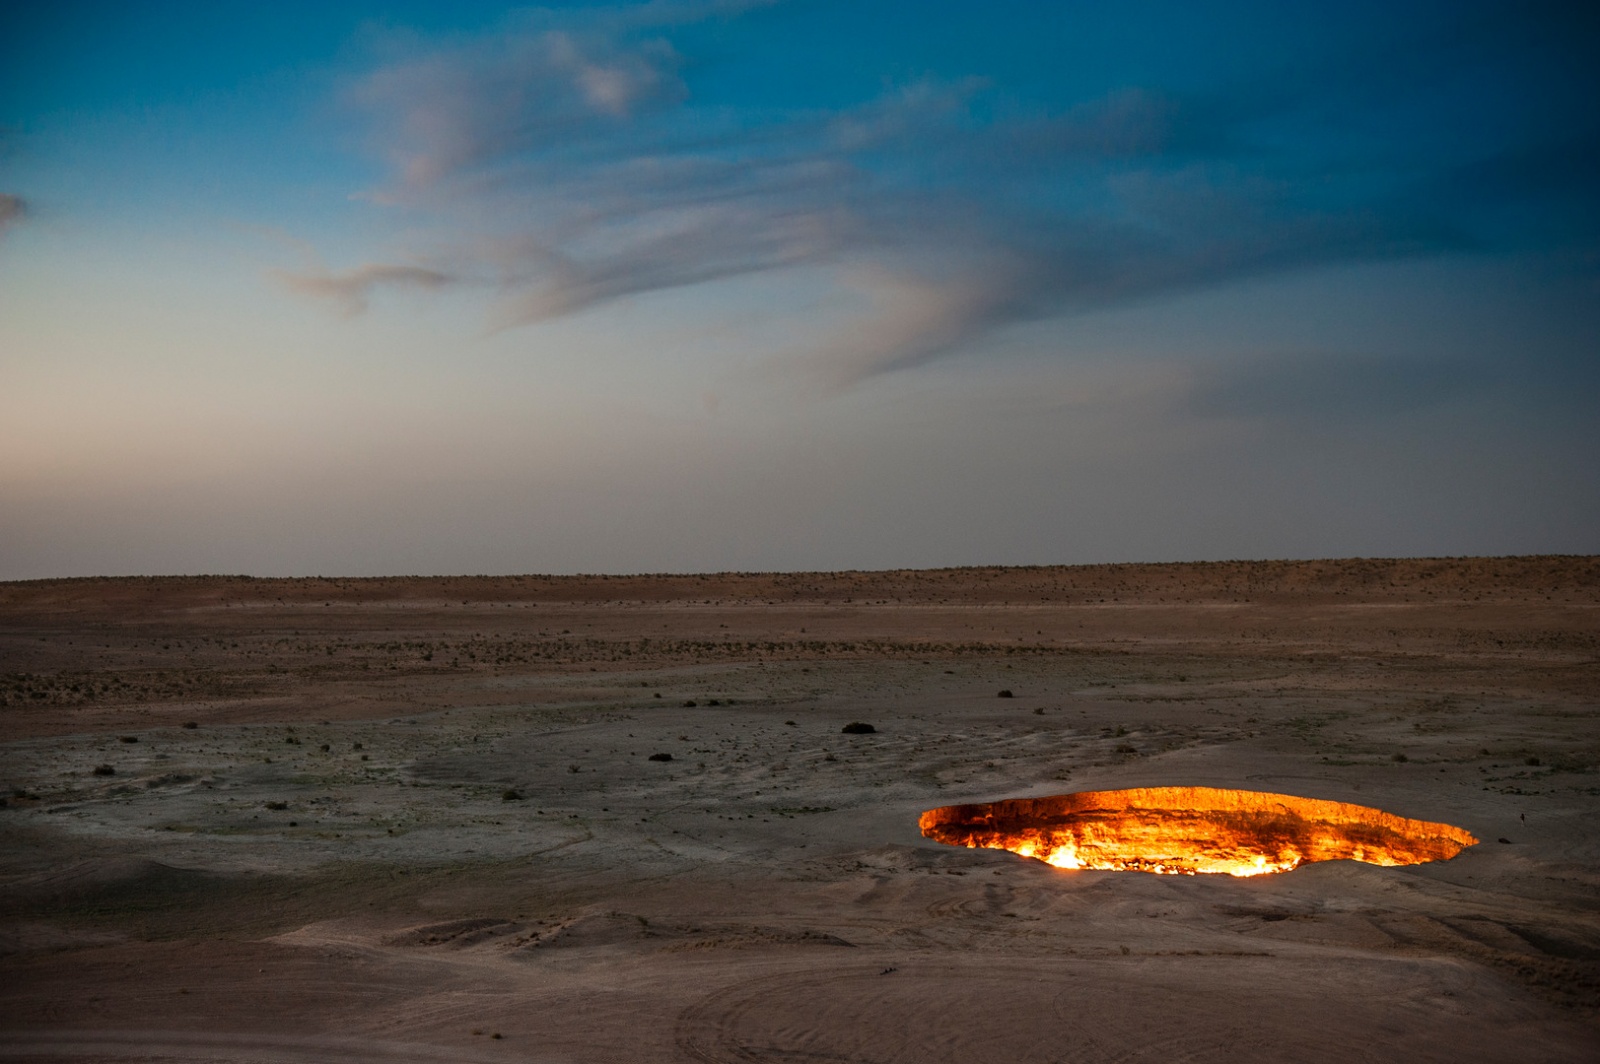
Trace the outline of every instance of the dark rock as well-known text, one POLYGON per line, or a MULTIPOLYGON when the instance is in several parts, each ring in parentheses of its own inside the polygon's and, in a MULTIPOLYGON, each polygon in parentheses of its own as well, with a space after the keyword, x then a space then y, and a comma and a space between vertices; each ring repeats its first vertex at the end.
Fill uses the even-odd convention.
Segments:
POLYGON ((843 734, 871 734, 876 732, 876 728, 871 724, 860 722, 851 722, 843 727, 841 730, 843 734))
POLYGON ((96 776, 111 776, 115 775, 115 770, 114 766, 107 764, 103 764, 95 767, 91 773, 96 776))
POLYGON ((998 692, 997 697, 1004 698, 1013 698, 1014 696, 1013 692, 1009 689, 1003 689, 998 692))
POLYGON ((669 762, 673 760, 673 756, 671 753, 662 752, 649 755, 649 761, 669 762))

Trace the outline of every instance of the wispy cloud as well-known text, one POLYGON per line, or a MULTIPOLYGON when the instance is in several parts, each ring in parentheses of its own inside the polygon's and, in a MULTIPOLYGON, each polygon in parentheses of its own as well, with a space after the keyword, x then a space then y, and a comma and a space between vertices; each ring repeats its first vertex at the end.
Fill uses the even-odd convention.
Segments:
POLYGON ((868 310, 861 318, 812 341, 803 364, 826 389, 843 390, 869 377, 920 364, 977 339, 990 327, 1022 317, 1016 273, 996 263, 994 272, 984 275, 972 270, 945 277, 920 277, 878 266, 867 266, 845 272, 844 281, 867 297, 868 310))
POLYGON ((433 218, 441 228, 451 272, 369 266, 343 274, 284 275, 296 291, 333 298, 358 312, 376 285, 441 286, 456 277, 479 277, 502 293, 491 324, 504 329, 573 314, 625 296, 711 282, 753 272, 822 263, 863 294, 870 311, 848 329, 816 338, 810 355, 840 385, 977 347, 992 333, 1015 323, 1219 284, 1266 272, 1475 247, 1484 239, 1469 220, 1501 172, 1486 173, 1475 185, 1456 176, 1483 154, 1470 146, 1394 163, 1395 144, 1350 135, 1339 106, 1381 113, 1433 74, 1366 55, 1278 73, 1275 80, 1183 93, 1130 85, 1055 110, 1026 105, 984 79, 912 81, 849 108, 778 115, 696 105, 683 57, 666 35, 674 25, 737 13, 749 4, 657 3, 585 14, 536 13, 502 32, 431 45, 402 44, 357 80, 349 95, 370 121, 370 142, 392 165, 392 179, 370 197, 433 218), (1286 123, 1316 134, 1297 143, 1279 135, 1286 123))
POLYGON ((351 270, 340 272, 313 271, 309 272, 274 271, 273 276, 290 291, 296 294, 333 302, 348 317, 367 311, 371 297, 377 289, 388 288, 436 290, 455 283, 456 278, 444 272, 416 266, 377 264, 367 264, 351 270))
POLYGON ((19 222, 26 215, 26 207, 22 198, 14 194, 0 193, 0 237, 8 229, 19 222))
POLYGON ((523 154, 574 150, 599 140, 642 111, 682 99, 686 91, 677 73, 678 55, 667 41, 655 37, 623 47, 594 30, 551 29, 481 38, 405 56, 369 74, 351 91, 352 99, 375 118, 374 142, 396 167, 400 181, 387 194, 396 198, 417 198, 444 181, 501 165, 523 154))

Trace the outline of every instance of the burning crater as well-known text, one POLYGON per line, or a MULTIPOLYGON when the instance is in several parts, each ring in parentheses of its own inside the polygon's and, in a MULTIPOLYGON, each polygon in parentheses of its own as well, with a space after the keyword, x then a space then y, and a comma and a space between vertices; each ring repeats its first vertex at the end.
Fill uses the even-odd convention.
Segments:
POLYGON ((1063 868, 1132 871, 1172 874, 1223 873, 1241 877, 1289 871, 1306 862, 1352 860, 1384 866, 1408 865, 1448 859, 1480 840, 1452 825, 1403 818, 1366 806, 1270 793, 1199 787, 1160 787, 1090 792, 936 808, 921 814, 920 826, 923 836, 949 845, 1004 849, 1063 868))

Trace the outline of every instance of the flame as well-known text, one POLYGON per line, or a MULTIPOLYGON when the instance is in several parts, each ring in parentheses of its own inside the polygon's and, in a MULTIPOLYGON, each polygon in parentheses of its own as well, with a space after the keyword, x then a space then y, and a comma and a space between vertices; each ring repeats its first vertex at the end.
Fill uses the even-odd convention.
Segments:
POLYGON ((930 809, 919 818, 923 836, 951 845, 1003 849, 1062 868, 1152 872, 1160 874, 1224 874, 1243 877, 1290 871, 1303 863, 1349 859, 1382 866, 1408 865, 1448 859, 1480 840, 1464 830, 1447 824, 1408 819, 1365 806, 1272 793, 1197 787, 1163 787, 1090 792, 930 809))

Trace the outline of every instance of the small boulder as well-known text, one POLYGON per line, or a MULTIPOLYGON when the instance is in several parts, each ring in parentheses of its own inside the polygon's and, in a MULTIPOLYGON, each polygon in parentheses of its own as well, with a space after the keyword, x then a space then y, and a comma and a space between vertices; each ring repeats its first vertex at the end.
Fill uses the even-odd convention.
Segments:
POLYGON ((876 728, 872 724, 861 722, 851 722, 843 727, 841 730, 843 734, 871 734, 876 732, 876 728))
POLYGON ((673 754, 665 752, 660 752, 649 755, 648 759, 652 761, 665 762, 669 762, 673 760, 673 754))
POLYGON ((1013 692, 1009 689, 1003 689, 998 692, 997 698, 1013 698, 1014 696, 1013 692))

